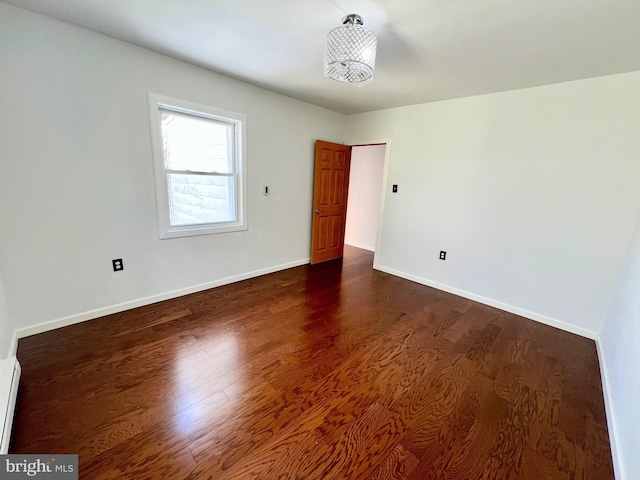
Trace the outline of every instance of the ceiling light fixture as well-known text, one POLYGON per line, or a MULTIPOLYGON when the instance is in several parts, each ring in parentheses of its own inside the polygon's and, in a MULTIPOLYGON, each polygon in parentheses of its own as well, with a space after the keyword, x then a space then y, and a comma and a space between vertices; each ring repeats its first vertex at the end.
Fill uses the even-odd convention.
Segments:
POLYGON ((362 18, 356 14, 350 14, 343 18, 343 25, 330 31, 327 36, 324 64, 324 76, 337 81, 349 83, 356 86, 363 86, 372 82, 376 56, 377 40, 375 34, 363 26, 362 18))

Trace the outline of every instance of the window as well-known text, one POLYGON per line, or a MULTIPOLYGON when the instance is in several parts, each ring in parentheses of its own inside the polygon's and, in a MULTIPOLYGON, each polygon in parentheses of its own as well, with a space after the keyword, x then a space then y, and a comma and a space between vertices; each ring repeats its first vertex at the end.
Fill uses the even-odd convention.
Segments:
POLYGON ((149 103, 158 221, 160 238, 167 238, 246 230, 246 180, 244 152, 244 139, 245 119, 243 115, 149 93, 149 103))

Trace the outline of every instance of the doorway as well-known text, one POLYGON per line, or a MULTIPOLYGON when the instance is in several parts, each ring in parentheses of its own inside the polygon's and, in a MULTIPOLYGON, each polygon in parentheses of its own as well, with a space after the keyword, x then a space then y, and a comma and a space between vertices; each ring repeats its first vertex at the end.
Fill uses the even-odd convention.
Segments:
POLYGON ((383 183, 386 149, 386 144, 374 144, 372 145, 356 145, 352 147, 345 232, 345 244, 375 253, 382 205, 383 183))
POLYGON ((340 144, 317 140, 316 145, 314 172, 313 215, 311 238, 311 265, 343 257, 346 244, 350 250, 358 250, 363 253, 373 254, 373 269, 377 268, 377 252, 380 242, 386 179, 389 161, 389 140, 374 142, 355 142, 340 144), (351 163, 352 151, 356 151, 357 161, 356 173, 351 175, 351 163), (349 236, 345 243, 348 216, 350 217, 349 236), (350 207, 350 214, 346 213, 350 207))

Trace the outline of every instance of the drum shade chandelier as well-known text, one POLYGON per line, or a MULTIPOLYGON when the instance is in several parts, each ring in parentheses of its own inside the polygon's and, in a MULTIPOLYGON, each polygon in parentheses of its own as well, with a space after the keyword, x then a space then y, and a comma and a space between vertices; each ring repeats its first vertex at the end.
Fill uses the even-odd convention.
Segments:
POLYGON ((356 14, 350 14, 343 18, 343 25, 330 31, 327 36, 324 63, 324 76, 337 81, 349 83, 356 86, 363 86, 372 82, 376 56, 377 40, 375 34, 363 26, 362 18, 356 14))

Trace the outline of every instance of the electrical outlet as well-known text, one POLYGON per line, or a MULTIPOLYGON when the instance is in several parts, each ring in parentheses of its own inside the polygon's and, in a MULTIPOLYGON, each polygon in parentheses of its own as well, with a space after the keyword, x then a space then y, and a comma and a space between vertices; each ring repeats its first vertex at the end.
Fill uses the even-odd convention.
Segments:
POLYGON ((123 262, 123 260, 121 259, 113 259, 112 262, 114 272, 121 271, 124 269, 123 262))
POLYGON ((398 191, 398 186, 399 185, 396 184, 392 185, 392 191, 393 193, 397 193, 398 191))
POLYGON ((439 258, 441 260, 446 260, 446 251, 440 251, 439 258))

